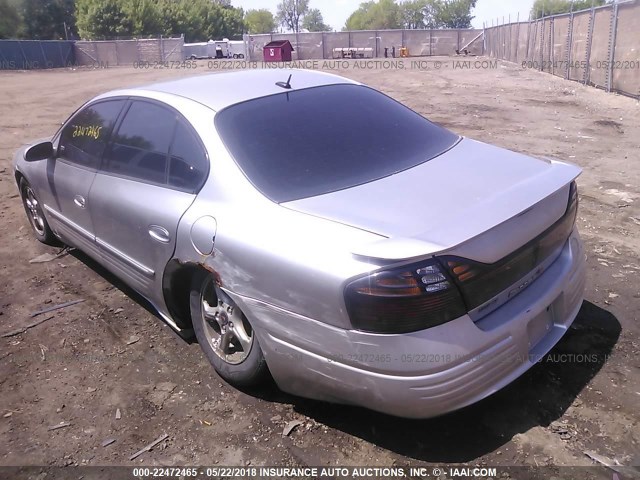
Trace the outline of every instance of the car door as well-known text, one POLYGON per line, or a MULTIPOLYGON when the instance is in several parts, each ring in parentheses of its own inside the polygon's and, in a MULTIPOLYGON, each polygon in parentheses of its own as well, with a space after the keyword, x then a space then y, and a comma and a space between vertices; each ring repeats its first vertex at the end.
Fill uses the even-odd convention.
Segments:
POLYGON ((179 220, 192 203, 208 172, 209 163, 202 143, 190 126, 176 111, 158 102, 135 100, 130 103, 105 152, 102 165, 96 176, 89 195, 92 206, 91 214, 96 234, 96 242, 101 251, 106 266, 149 299, 162 303, 162 275, 166 265, 173 255, 179 220))
POLYGON ((89 193, 110 134, 126 102, 124 98, 94 103, 79 110, 66 124, 61 130, 57 142, 57 155, 55 159, 50 160, 47 166, 47 176, 53 201, 46 202, 45 208, 53 222, 54 229, 68 242, 89 253, 97 254, 94 227, 90 214, 89 193))

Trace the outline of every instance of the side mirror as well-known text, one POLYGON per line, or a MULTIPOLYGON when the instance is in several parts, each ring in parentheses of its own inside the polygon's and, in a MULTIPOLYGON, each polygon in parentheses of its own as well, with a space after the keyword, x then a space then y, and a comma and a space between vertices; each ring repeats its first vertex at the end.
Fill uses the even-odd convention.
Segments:
POLYGON ((44 160, 50 158, 54 156, 54 150, 52 142, 46 141, 31 146, 26 149, 24 156, 25 160, 29 162, 33 161, 37 161, 44 160))

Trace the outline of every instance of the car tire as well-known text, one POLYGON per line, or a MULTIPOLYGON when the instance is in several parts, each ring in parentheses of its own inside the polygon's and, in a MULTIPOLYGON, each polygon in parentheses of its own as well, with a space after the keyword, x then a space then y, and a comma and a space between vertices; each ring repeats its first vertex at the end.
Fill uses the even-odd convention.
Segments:
POLYGON ((269 377, 268 369, 255 331, 244 314, 228 295, 220 289, 213 275, 203 272, 194 276, 191 286, 190 299, 190 308, 194 332, 203 352, 218 374, 229 383, 237 387, 255 387, 265 382, 269 377))
POLYGON ((51 229, 44 215, 41 205, 29 183, 22 177, 19 186, 23 205, 34 234, 39 241, 50 246, 59 246, 61 243, 51 229))

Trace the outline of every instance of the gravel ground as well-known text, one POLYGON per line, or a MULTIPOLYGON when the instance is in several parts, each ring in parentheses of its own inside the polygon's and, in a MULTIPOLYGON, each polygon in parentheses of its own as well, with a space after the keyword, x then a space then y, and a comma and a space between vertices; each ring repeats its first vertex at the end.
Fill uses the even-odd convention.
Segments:
POLYGON ((52 134, 71 112, 91 96, 118 87, 143 84, 165 78, 209 72, 208 62, 199 62, 197 70, 112 68, 0 73, 0 217, 0 335, 28 325, 30 312, 79 298, 85 301, 50 314, 51 319, 18 335, 0 339, 0 465, 420 465, 454 463, 478 465, 594 465, 585 452, 592 452, 624 465, 640 465, 640 358, 639 354, 640 269, 640 107, 637 101, 508 64, 464 68, 452 58, 428 59, 421 70, 406 60, 403 68, 356 68, 356 64, 317 63, 319 67, 372 85, 460 134, 532 155, 555 157, 581 165, 579 225, 588 251, 588 279, 585 303, 573 327, 546 359, 508 387, 474 406, 436 419, 420 421, 401 420, 361 409, 294 398, 273 388, 243 393, 223 383, 208 364, 196 343, 180 339, 146 306, 145 302, 81 253, 73 252, 48 263, 30 264, 29 259, 57 250, 39 244, 31 234, 13 179, 10 160, 14 150, 30 139, 52 134), (169 437, 131 462, 131 455, 165 433, 169 437), (294 419, 301 423, 286 437, 282 430, 294 419))

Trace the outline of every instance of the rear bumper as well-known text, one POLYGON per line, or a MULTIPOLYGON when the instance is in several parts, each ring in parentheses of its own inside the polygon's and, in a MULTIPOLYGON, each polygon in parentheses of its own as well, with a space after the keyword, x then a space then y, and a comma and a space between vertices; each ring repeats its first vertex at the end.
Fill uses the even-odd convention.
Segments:
POLYGON ((548 352, 564 334, 576 317, 582 303, 585 281, 585 256, 578 232, 574 231, 559 256, 540 277, 518 295, 476 323, 467 315, 432 329, 401 335, 379 335, 339 329, 247 298, 238 299, 254 324, 271 373, 281 389, 296 395, 335 402, 358 405, 397 416, 413 418, 425 418, 440 415, 474 403, 502 388, 524 373, 548 352))

